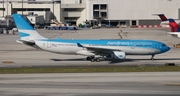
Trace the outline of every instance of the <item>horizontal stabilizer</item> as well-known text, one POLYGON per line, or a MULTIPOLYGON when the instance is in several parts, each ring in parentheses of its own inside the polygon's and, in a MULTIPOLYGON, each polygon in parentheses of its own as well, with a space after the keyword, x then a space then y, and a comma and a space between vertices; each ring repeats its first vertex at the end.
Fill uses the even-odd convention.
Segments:
POLYGON ((32 41, 20 40, 16 40, 16 42, 25 44, 30 45, 35 45, 35 42, 31 40, 32 41))

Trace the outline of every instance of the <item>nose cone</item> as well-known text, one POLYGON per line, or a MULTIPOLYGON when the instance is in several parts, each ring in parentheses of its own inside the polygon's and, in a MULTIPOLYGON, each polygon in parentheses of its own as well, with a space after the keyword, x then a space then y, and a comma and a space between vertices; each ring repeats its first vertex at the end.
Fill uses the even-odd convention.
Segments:
POLYGON ((166 46, 165 46, 161 49, 161 53, 162 53, 166 52, 170 50, 170 47, 166 46))

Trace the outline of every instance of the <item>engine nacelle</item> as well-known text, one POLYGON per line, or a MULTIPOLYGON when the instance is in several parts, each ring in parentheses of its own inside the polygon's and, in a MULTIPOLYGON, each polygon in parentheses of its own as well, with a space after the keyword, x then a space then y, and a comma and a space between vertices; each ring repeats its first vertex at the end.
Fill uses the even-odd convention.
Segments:
POLYGON ((125 59, 126 57, 126 56, 125 52, 117 51, 113 51, 113 53, 111 55, 112 58, 115 59, 125 59))

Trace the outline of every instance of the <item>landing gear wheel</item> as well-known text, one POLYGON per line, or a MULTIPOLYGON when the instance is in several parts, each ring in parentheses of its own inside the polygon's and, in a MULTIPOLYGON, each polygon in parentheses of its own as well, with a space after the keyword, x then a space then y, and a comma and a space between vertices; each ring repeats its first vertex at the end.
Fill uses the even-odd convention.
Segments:
POLYGON ((151 59, 153 62, 154 58, 154 55, 152 55, 151 59))
POLYGON ((154 59, 155 58, 151 58, 152 62, 154 59))
POLYGON ((91 62, 94 62, 95 60, 96 59, 91 59, 91 62))
POLYGON ((100 62, 100 59, 98 58, 96 58, 96 62, 100 62))
POLYGON ((87 57, 86 60, 89 60, 87 61, 91 60, 91 57, 87 57))

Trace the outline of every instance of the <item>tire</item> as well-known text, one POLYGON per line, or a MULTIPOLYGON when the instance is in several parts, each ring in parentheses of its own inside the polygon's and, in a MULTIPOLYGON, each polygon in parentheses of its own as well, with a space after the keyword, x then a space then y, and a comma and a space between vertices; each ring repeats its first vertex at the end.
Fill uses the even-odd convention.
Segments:
POLYGON ((98 58, 96 58, 96 62, 100 62, 100 59, 98 58))
POLYGON ((96 59, 91 59, 91 62, 94 62, 95 60, 96 59))
POLYGON ((154 59, 155 58, 151 58, 152 62, 154 59))
POLYGON ((91 60, 91 57, 87 57, 86 60, 89 60, 87 61, 91 60))

